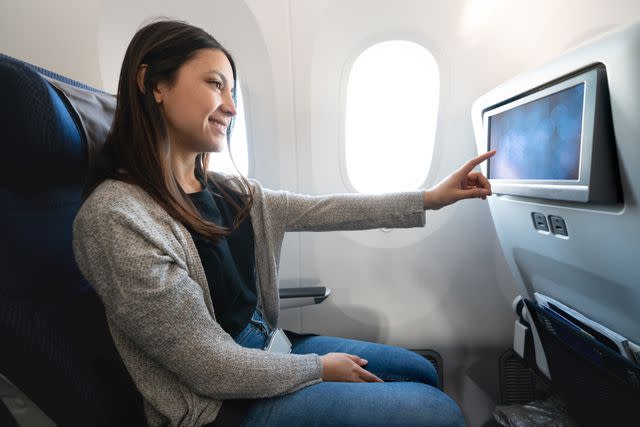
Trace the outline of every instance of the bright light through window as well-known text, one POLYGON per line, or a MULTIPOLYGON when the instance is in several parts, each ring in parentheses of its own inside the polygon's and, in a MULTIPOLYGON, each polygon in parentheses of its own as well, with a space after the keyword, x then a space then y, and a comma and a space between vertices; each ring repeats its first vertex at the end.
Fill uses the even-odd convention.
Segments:
MULTIPOLYGON (((235 125, 232 130, 230 146, 233 158, 240 172, 246 177, 248 173, 248 154, 246 126, 242 93, 239 81, 237 84, 237 107, 236 105, 237 114, 235 120, 235 125)), ((227 145, 225 144, 222 152, 218 153, 210 153, 209 162, 209 169, 218 172, 237 175, 237 172, 231 161, 227 145)))
POLYGON ((439 71, 434 57, 423 47, 410 41, 388 41, 374 45, 363 52, 354 63, 350 74, 347 88, 345 134, 345 158, 348 178, 357 191, 375 193, 416 189, 424 183, 431 163, 437 117, 439 94, 439 71))

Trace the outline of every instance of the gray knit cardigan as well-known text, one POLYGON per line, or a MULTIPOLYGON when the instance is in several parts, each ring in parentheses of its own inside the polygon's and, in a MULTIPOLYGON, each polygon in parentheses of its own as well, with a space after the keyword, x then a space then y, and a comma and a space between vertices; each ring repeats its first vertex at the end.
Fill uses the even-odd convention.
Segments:
MULTIPOLYGON (((318 355, 276 354, 238 346, 216 321, 209 286, 196 248, 188 230, 173 218, 139 187, 115 180, 107 180, 98 186, 82 206, 73 224, 73 249, 80 270, 100 296, 105 308, 109 329, 119 353, 143 398, 147 420, 150 426, 200 426, 214 421, 225 398, 265 398, 287 394, 321 381, 321 362, 318 355)), ((258 305, 270 326, 277 326, 279 313, 278 272, 281 245, 286 231, 320 231, 411 227, 424 226, 425 218, 421 191, 378 195, 339 194, 326 196, 311 196, 264 189, 256 180, 250 180, 254 191, 254 202, 250 215, 254 231, 257 277, 258 305)))

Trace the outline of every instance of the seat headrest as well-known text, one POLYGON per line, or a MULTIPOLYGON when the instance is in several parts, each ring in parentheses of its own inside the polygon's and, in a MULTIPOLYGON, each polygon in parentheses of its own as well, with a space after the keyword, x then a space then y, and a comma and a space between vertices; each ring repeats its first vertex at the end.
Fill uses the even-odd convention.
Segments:
POLYGON ((72 222, 81 204, 81 193, 89 167, 92 148, 103 144, 113 118, 115 97, 83 84, 5 55, 0 54, 0 92, 2 96, 0 104, 0 145, 4 153, 0 158, 0 199, 3 209, 0 213, 4 243, 1 251, 5 276, 0 287, 0 295, 36 298, 44 300, 52 295, 63 297, 85 291, 86 286, 75 263, 72 251, 72 222))
POLYGON ((114 96, 10 57, 0 54, 0 84, 3 97, 0 107, 0 121, 4 154, 0 163, 3 184, 12 187, 34 187, 46 181, 47 185, 65 185, 82 184, 95 151, 102 145, 112 122, 116 103, 114 96))

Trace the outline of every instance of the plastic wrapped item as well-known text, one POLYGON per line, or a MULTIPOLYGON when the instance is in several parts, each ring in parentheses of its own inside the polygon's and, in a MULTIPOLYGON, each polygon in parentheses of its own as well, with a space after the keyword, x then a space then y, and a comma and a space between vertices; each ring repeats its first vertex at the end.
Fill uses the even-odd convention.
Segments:
POLYGON ((493 414, 496 421, 506 427, 579 427, 568 415, 564 402, 557 396, 553 395, 543 400, 540 400, 520 405, 498 406, 495 409, 493 414))

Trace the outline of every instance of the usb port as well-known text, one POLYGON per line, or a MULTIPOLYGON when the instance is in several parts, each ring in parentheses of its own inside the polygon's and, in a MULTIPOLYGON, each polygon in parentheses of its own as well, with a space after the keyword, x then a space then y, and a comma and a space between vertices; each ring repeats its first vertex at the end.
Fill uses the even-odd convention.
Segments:
POLYGON ((532 217, 534 228, 538 230, 547 232, 550 230, 549 229, 545 215, 541 213, 533 212, 531 213, 532 217))
POLYGON ((565 236, 568 236, 568 233, 566 225, 564 220, 562 217, 551 215, 549 215, 549 222, 551 226, 551 228, 554 234, 565 236))

